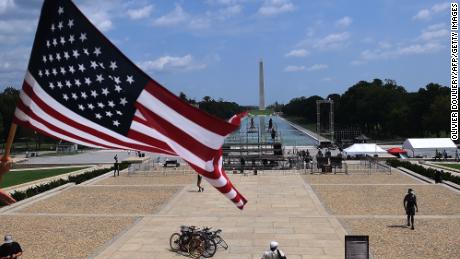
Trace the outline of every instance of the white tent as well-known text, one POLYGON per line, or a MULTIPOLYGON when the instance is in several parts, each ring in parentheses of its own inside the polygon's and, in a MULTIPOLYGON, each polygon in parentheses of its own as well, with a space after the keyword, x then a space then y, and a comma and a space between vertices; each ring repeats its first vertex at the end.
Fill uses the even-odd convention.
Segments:
POLYGON ((420 155, 418 156, 434 157, 435 151, 442 152, 445 150, 449 155, 453 155, 453 154, 457 148, 456 144, 449 138, 411 138, 413 139, 408 139, 404 141, 402 148, 406 150, 412 151, 413 156, 420 155))
POLYGON ((353 145, 343 150, 348 155, 374 155, 385 154, 388 152, 375 144, 353 144, 353 145))

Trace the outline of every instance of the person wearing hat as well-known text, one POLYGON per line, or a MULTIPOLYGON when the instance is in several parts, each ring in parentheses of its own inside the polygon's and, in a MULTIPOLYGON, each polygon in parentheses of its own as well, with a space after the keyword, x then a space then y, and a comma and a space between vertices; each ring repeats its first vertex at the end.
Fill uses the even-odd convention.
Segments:
POLYGON ((270 250, 269 250, 265 252, 264 253, 261 259, 285 259, 287 258, 284 253, 284 252, 278 249, 278 242, 274 241, 271 241, 270 246, 270 250))
POLYGON ((414 230, 414 218, 415 212, 418 212, 418 209, 416 197, 411 188, 410 189, 409 187, 408 192, 404 198, 403 203, 404 207, 406 211, 407 217, 407 225, 408 227, 411 226, 411 229, 414 230))
POLYGON ((22 255, 23 252, 20 245, 16 242, 14 242, 11 235, 5 235, 4 239, 4 243, 0 247, 0 259, 13 259, 17 258, 22 255))

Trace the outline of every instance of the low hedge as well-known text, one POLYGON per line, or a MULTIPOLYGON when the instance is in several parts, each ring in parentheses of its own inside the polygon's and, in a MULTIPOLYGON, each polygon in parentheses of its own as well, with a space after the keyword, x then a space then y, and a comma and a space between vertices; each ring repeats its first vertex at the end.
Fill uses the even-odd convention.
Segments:
MULTIPOLYGON (((71 175, 66 179, 60 179, 56 180, 43 184, 38 185, 27 189, 24 191, 15 191, 10 195, 17 201, 23 200, 30 197, 37 195, 46 191, 50 190, 68 183, 72 183, 79 184, 88 180, 104 174, 113 170, 114 170, 114 166, 104 169, 99 169, 84 173, 76 175, 71 175)), ((126 169, 129 165, 129 163, 122 163, 118 166, 120 171, 126 169)), ((0 202, 0 206, 5 205, 0 202)))
MULTIPOLYGON (((421 175, 434 179, 435 177, 435 171, 437 170, 430 168, 426 168, 422 166, 418 165, 405 161, 401 161, 397 159, 389 159, 391 160, 387 160, 387 164, 393 167, 403 167, 421 175)), ((446 172, 441 172, 441 179, 444 180, 456 183, 456 184, 460 184, 460 177, 450 174, 452 173, 446 172)))

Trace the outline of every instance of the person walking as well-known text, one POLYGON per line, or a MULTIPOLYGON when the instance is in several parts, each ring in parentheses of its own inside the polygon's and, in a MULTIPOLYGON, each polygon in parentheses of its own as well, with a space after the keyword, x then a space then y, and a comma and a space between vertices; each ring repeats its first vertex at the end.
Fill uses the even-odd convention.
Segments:
POLYGON ((203 186, 202 188, 201 186, 202 176, 199 174, 197 174, 197 182, 198 192, 203 192, 204 190, 203 186))
POLYGON ((116 173, 119 177, 119 166, 117 153, 114 157, 115 162, 114 165, 114 177, 116 177, 116 173))
POLYGON ((418 208, 417 203, 416 196, 413 192, 413 189, 409 188, 408 191, 408 192, 404 198, 403 203, 404 207, 406 211, 407 217, 407 225, 408 227, 411 226, 411 229, 414 230, 414 218, 415 212, 418 212, 418 208))
POLYGON ((0 259, 13 259, 17 258, 22 255, 23 252, 21 247, 18 242, 14 242, 11 235, 5 235, 4 239, 4 243, 0 246, 0 259))
POLYGON ((287 258, 284 253, 284 252, 279 249, 278 248, 279 243, 275 241, 271 241, 270 246, 270 250, 264 252, 264 253, 261 258, 262 259, 285 259, 287 258))

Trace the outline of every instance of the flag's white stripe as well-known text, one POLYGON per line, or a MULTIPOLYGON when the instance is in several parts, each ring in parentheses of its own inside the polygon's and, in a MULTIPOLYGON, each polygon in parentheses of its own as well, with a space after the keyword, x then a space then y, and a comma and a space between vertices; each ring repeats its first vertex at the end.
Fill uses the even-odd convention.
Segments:
POLYGON ((137 100, 137 101, 150 110, 167 121, 180 129, 187 129, 186 133, 198 141, 210 148, 216 150, 220 148, 224 140, 224 136, 219 135, 205 128, 204 128, 175 111, 145 90, 143 90, 137 100))
POLYGON ((155 138, 166 143, 176 154, 189 162, 209 172, 214 172, 213 160, 206 161, 197 156, 191 151, 183 147, 179 144, 173 140, 163 135, 158 131, 139 122, 133 121, 131 127, 131 129, 155 138))
POLYGON ((74 139, 66 135, 63 135, 50 129, 46 126, 30 117, 21 110, 18 107, 15 111, 15 117, 20 120, 26 122, 28 122, 33 126, 43 131, 60 139, 70 142, 86 146, 98 148, 103 148, 103 147, 86 142, 81 141, 76 139, 74 139))
MULTIPOLYGON (((21 92, 20 98, 24 104, 28 107, 39 117, 43 119, 49 123, 59 128, 68 132, 79 136, 89 141, 92 141, 96 143, 100 143, 102 145, 112 146, 116 148, 123 149, 131 149, 131 147, 120 145, 98 138, 95 136, 87 133, 77 128, 68 125, 56 119, 48 114, 39 107, 25 92, 21 92)), ((103 132, 105 133, 110 135, 110 132, 103 132)))
POLYGON ((228 199, 233 199, 237 196, 237 192, 232 188, 229 192, 224 194, 228 199))
POLYGON ((52 97, 47 94, 36 81, 33 77, 29 71, 26 74, 25 80, 32 88, 36 95, 51 107, 62 114, 63 114, 71 120, 78 122, 87 126, 93 129, 101 132, 105 132, 115 138, 121 141, 139 145, 145 145, 145 144, 132 139, 126 137, 116 132, 112 131, 97 124, 77 114, 71 110, 67 108, 58 102, 52 97))
POLYGON ((221 187, 225 186, 227 184, 227 180, 221 173, 218 179, 213 179, 203 176, 211 185, 218 188, 221 187))
POLYGON ((145 121, 146 120, 144 116, 142 114, 138 109, 136 109, 135 114, 135 116, 140 118, 141 119, 145 121))
POLYGON ((244 205, 243 201, 241 198, 236 205, 236 206, 240 207, 244 205))

